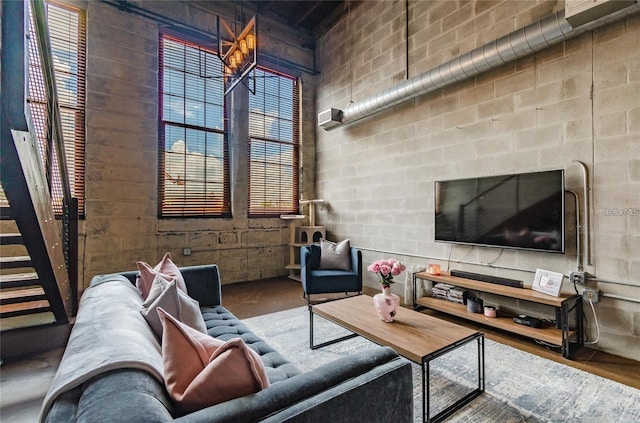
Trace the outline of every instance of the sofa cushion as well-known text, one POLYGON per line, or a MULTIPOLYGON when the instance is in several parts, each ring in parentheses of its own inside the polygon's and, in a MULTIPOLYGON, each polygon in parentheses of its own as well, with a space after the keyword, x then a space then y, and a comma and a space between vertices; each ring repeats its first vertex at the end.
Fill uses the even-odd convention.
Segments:
POLYGON ((165 384, 170 395, 181 411, 188 413, 232 399, 252 394, 269 386, 268 378, 262 362, 256 352, 246 346, 240 338, 235 338, 226 342, 201 333, 180 322, 160 308, 158 313, 163 324, 164 332, 162 346, 164 362, 164 372, 165 384))
POLYGON ((280 353, 255 334, 236 317, 223 306, 215 306, 213 307, 200 307, 207 327, 207 333, 216 338, 225 341, 235 338, 240 338, 259 355, 265 366, 268 377, 271 384, 276 383, 297 375, 302 372, 280 353))
POLYGON ((353 272, 348 272, 337 270, 312 270, 311 274, 313 282, 307 285, 306 289, 308 294, 312 294, 332 292, 349 292, 357 290, 358 275, 353 272))
POLYGON ((320 264, 319 269, 326 269, 351 271, 350 243, 349 238, 338 243, 333 242, 322 239, 320 245, 321 249, 320 264))
POLYGON ((141 312, 144 317, 160 340, 162 337, 162 324, 158 315, 157 310, 161 308, 177 319, 202 333, 206 333, 206 326, 197 301, 191 298, 184 292, 178 288, 175 279, 171 281, 166 280, 160 273, 156 275, 147 298, 141 307, 141 312))
POLYGON ((156 275, 158 273, 162 274, 165 279, 169 280, 176 279, 177 287, 186 293, 188 293, 184 279, 178 267, 171 259, 170 252, 167 252, 159 263, 153 268, 147 263, 140 261, 136 262, 139 273, 136 282, 136 287, 140 290, 143 300, 147 298, 156 275))

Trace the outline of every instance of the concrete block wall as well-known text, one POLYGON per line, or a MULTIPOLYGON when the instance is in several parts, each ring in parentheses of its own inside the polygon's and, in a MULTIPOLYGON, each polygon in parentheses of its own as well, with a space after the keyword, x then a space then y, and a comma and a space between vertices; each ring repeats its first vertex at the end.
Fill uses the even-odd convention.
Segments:
MULTIPOLYGON (((138 259, 154 265, 168 250, 179 265, 218 263, 224 283, 228 283, 288 275, 288 223, 279 219, 248 219, 246 194, 247 168, 246 141, 232 135, 229 148, 239 155, 233 159, 232 179, 236 184, 232 201, 233 219, 157 219, 158 83, 158 23, 100 2, 85 2, 87 16, 86 219, 81 224, 81 291, 94 275, 135 269, 138 259), (191 255, 183 255, 183 248, 191 249, 191 255)), ((275 56, 286 54, 286 59, 312 69, 314 52, 302 46, 307 40, 278 23, 264 20, 261 24, 259 37, 261 50, 275 56)), ((192 2, 172 2, 140 1, 136 5, 212 35, 216 32, 215 15, 192 2)), ((309 152, 312 161, 315 115, 313 107, 308 107, 303 116, 302 150, 309 152)), ((302 103, 307 106, 314 104, 313 77, 304 73, 301 79, 311 87, 303 92, 302 103)), ((231 2, 218 2, 219 15, 233 22, 234 6, 231 2)), ((303 185, 310 190, 302 193, 309 198, 313 196, 313 162, 304 176, 303 185)), ((241 85, 233 92, 235 102, 243 95, 241 85)), ((231 115, 230 122, 239 126, 238 117, 231 115)))
MULTIPOLYGON (((591 278, 588 284, 604 293, 596 308, 600 328, 599 349, 640 361, 640 163, 640 13, 617 22, 383 112, 331 131, 317 130, 316 167, 316 194, 331 205, 319 213, 318 220, 327 227, 328 238, 345 239, 364 249, 365 264, 383 257, 397 257, 411 268, 439 262, 444 270, 454 268, 521 279, 530 286, 537 267, 568 274, 577 267, 574 198, 567 196, 567 253, 563 255, 480 247, 459 246, 434 242, 434 180, 556 169, 565 169, 567 189, 577 192, 583 200, 582 169, 573 161, 581 161, 589 170, 591 264, 583 263, 591 278)), ((360 101, 441 64, 563 8, 563 1, 408 1, 393 1, 367 1, 319 40, 316 58, 321 72, 317 79, 317 109, 344 108, 352 101, 360 101), (404 24, 408 12, 408 31, 404 24)), ((586 303, 588 339, 596 338, 593 312, 586 303)), ((406 274, 393 289, 402 296, 406 274)), ((375 276, 366 274, 365 284, 377 287, 375 276)), ((563 291, 572 292, 574 287, 565 280, 563 291)))

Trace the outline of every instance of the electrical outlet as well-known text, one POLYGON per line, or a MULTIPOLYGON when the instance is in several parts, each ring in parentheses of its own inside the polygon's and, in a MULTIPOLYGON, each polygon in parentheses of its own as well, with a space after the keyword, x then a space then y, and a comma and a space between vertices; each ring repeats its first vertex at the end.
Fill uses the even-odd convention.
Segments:
POLYGON ((572 271, 571 273, 570 271, 569 279, 571 283, 578 284, 585 284, 586 278, 585 272, 581 271, 572 271))
POLYGON ((582 296, 583 300, 588 302, 597 303, 599 300, 599 291, 595 289, 585 288, 582 292, 582 296))

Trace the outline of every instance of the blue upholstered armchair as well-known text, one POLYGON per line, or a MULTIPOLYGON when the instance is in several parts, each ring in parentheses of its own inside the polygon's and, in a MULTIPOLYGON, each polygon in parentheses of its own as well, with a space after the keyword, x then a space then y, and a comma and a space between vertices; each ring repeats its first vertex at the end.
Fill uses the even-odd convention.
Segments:
POLYGON ((301 259, 301 280, 305 296, 310 304, 310 295, 315 294, 338 293, 355 293, 360 294, 362 290, 362 255, 361 250, 351 247, 349 252, 351 265, 351 270, 333 269, 320 269, 321 255, 321 247, 317 245, 303 246, 300 251, 301 259))

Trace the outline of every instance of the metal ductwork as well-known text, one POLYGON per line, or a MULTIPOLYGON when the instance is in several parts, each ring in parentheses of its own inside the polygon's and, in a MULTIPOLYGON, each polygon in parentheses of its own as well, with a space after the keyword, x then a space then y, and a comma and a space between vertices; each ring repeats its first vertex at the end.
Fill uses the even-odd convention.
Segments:
POLYGON ((340 123, 334 122, 330 125, 321 125, 327 130, 365 118, 426 94, 472 77, 543 49, 631 15, 640 11, 640 4, 636 4, 575 28, 568 23, 564 16, 564 10, 555 13, 467 53, 384 91, 359 101, 350 103, 342 113, 340 123))

